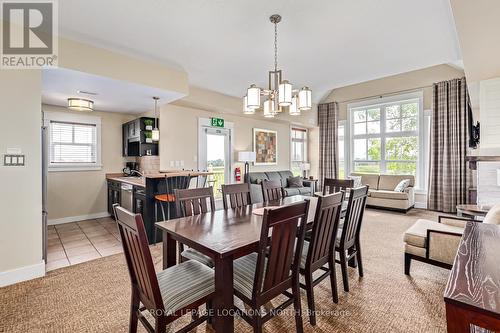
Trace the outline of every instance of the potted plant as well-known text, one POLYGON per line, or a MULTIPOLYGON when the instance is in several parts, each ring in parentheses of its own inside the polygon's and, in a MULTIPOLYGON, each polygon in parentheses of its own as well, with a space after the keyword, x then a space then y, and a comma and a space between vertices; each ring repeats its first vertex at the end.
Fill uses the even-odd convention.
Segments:
POLYGON ((146 130, 151 131, 153 129, 153 125, 154 123, 152 119, 146 119, 144 120, 145 128, 146 130))
POLYGON ((146 131, 144 132, 146 143, 151 143, 153 142, 152 137, 152 132, 150 131, 146 131))

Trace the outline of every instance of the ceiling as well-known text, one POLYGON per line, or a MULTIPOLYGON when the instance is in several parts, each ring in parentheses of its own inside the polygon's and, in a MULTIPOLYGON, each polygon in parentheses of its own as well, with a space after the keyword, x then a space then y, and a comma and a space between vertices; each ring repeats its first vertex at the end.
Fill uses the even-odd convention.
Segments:
POLYGON ((57 69, 44 69, 42 73, 42 103, 63 106, 67 106, 67 98, 74 97, 89 99, 94 101, 94 109, 100 111, 119 112, 123 113, 138 114, 154 109, 154 102, 152 97, 156 96, 160 98, 160 104, 164 104, 182 97, 177 93, 173 92, 104 77, 66 69, 59 68, 57 69), (96 93, 97 95, 81 93, 77 91, 96 93))
POLYGON ((279 67, 284 70, 284 77, 298 87, 309 85, 313 90, 314 101, 318 101, 334 88, 444 63, 454 63, 461 60, 461 56, 449 0, 318 0, 312 1, 290 0, 172 0, 166 1, 150 0, 108 0, 65 0, 59 2, 59 22, 61 35, 97 46, 182 68, 189 74, 189 84, 234 96, 244 96, 246 87, 253 83, 264 87, 267 83, 267 72, 273 66, 273 27, 267 17, 277 12, 284 17, 278 27, 279 67))

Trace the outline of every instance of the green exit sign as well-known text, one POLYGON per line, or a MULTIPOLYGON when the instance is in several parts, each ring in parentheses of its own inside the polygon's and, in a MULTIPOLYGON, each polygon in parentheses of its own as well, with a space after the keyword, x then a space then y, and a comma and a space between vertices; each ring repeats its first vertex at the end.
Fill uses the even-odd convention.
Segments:
POLYGON ((218 118, 211 118, 211 126, 214 127, 224 128, 224 119, 218 118))

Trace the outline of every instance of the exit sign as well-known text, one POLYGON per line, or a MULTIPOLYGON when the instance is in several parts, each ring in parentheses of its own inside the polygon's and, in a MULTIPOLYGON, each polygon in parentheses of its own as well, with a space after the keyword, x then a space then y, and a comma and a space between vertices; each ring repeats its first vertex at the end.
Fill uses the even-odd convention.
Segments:
POLYGON ((224 119, 218 118, 211 118, 211 126, 214 127, 224 128, 224 119))

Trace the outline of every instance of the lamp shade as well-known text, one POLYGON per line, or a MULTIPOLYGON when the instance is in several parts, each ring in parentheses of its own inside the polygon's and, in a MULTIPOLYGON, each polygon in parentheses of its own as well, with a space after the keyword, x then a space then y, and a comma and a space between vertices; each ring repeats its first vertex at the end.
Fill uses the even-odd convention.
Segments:
POLYGON ((243 113, 246 114, 253 114, 255 113, 255 109, 253 108, 249 108, 248 105, 248 98, 246 95, 243 99, 243 113))
POLYGON ((260 99, 261 89, 253 84, 247 89, 247 107, 255 109, 260 107, 260 99))
POLYGON ((297 96, 293 96, 292 98, 292 102, 290 106, 289 107, 289 114, 293 116, 298 115, 300 115, 300 110, 298 108, 297 102, 298 97, 297 96))
POLYGON ((273 118, 275 115, 274 101, 272 99, 268 99, 268 100, 264 102, 264 117, 269 118, 273 118))
POLYGON ((93 106, 94 102, 90 100, 78 98, 68 98, 68 108, 72 110, 83 111, 93 111, 93 106))
POLYGON ((256 153, 252 151, 243 151, 238 153, 238 158, 239 162, 255 162, 256 160, 256 153))
POLYGON ((278 96, 278 102, 280 106, 289 106, 292 102, 292 86, 288 81, 284 80, 280 85, 279 83, 278 96))
POLYGON ((160 133, 158 128, 154 128, 152 131, 152 140, 156 142, 160 140, 160 133))
POLYGON ((308 171, 312 168, 311 167, 310 163, 302 163, 301 168, 304 171, 308 171))
POLYGON ((303 87, 299 92, 299 101, 298 106, 299 110, 308 110, 312 108, 312 94, 311 90, 307 87, 303 87))

